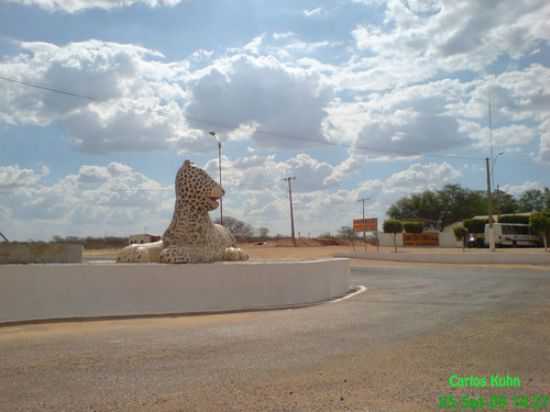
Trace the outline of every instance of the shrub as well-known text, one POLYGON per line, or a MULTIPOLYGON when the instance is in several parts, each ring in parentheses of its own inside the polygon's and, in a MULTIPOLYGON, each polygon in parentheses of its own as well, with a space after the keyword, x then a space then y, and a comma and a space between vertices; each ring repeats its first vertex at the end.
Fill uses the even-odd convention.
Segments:
POLYGON ((422 222, 403 222, 403 227, 406 233, 422 233, 423 231, 423 226, 424 226, 422 222))
POLYGON ((511 215, 507 216, 500 216, 498 220, 498 223, 520 224, 529 224, 529 216, 515 215, 511 215))
POLYGON ((403 229, 403 226, 401 222, 397 220, 393 220, 392 219, 384 221, 383 225, 383 229, 384 233, 391 233, 395 234, 397 233, 401 233, 403 229))
POLYGON ((397 251, 396 236, 397 234, 402 232, 403 228, 403 226, 401 222, 397 220, 385 220, 383 226, 384 233, 393 233, 393 237, 394 249, 396 253, 397 251))
POLYGON ((467 236, 468 232, 468 230, 463 226, 457 226, 453 229, 455 237, 458 241, 462 241, 467 236))

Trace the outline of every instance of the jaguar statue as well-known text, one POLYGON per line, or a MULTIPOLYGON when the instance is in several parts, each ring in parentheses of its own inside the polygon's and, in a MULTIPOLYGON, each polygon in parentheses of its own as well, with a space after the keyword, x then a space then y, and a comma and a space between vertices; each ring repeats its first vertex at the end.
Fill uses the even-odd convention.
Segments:
POLYGON ((117 262, 145 263, 149 262, 172 263, 204 263, 220 261, 232 261, 247 260, 248 256, 236 246, 235 238, 225 227, 212 223, 208 212, 216 209, 219 205, 219 200, 225 193, 224 189, 217 183, 203 170, 191 164, 190 160, 186 160, 178 171, 175 182, 176 200, 172 220, 160 241, 151 243, 131 245, 123 249, 117 257, 117 262))

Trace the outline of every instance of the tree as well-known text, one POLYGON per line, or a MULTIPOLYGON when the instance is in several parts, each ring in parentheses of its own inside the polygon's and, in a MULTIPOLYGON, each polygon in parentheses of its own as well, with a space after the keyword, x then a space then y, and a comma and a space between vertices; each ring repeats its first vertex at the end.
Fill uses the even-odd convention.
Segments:
POLYGON ((338 231, 338 232, 337 236, 342 239, 349 240, 353 241, 353 240, 357 238, 357 236, 352 227, 346 226, 342 226, 338 231))
POLYGON ((542 212, 533 213, 530 217, 530 227, 533 232, 538 234, 542 237, 544 244, 545 251, 549 250, 548 249, 548 238, 550 235, 550 216, 542 212))
POLYGON ((463 251, 464 252, 466 240, 468 235, 468 230, 463 226, 457 226, 453 228, 453 230, 455 237, 458 241, 462 241, 462 245, 463 251))
MULTIPOLYGON (((249 240, 254 234, 254 228, 250 225, 244 222, 232 217, 228 216, 224 216, 223 221, 223 226, 229 230, 237 240, 243 241, 244 240, 249 240)), ((220 222, 219 218, 215 220, 215 223, 219 224, 220 222)))
POLYGON ((511 195, 501 190, 497 190, 494 194, 494 202, 495 210, 497 214, 506 214, 515 213, 519 211, 519 206, 517 200, 511 195))
POLYGON ((393 233, 393 237, 394 249, 396 253, 397 251, 396 236, 397 234, 402 232, 403 228, 401 221, 389 219, 391 220, 388 220, 384 221, 383 227, 384 233, 393 233))
MULTIPOLYGON (((426 222, 430 222, 434 225, 436 224, 441 228, 450 224, 473 216, 487 213, 487 201, 486 194, 482 191, 475 191, 464 188, 459 185, 447 185, 437 191, 433 191, 427 190, 421 193, 414 194, 400 199, 389 208, 387 213, 390 218, 401 220, 409 220, 420 219, 426 222)), ((505 209, 508 210, 508 204, 505 209)))
POLYGON ((521 212, 541 211, 544 209, 545 197, 544 193, 540 190, 536 189, 531 189, 523 192, 519 199, 519 208, 521 212))
POLYGON ((259 236, 261 239, 265 239, 267 238, 269 233, 269 229, 265 227, 260 227, 258 230, 259 236))

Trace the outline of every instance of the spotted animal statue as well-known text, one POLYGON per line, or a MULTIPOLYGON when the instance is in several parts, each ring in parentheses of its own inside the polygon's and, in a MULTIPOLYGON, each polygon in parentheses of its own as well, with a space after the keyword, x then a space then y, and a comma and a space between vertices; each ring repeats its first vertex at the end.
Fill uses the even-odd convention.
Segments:
POLYGON ((178 172, 175 180, 176 200, 172 220, 165 232, 161 241, 145 244, 131 245, 123 249, 117 258, 117 262, 203 263, 219 261, 228 261, 247 260, 248 256, 243 251, 236 247, 236 241, 230 232, 222 226, 212 223, 208 212, 216 209, 219 205, 218 201, 225 193, 222 187, 213 180, 204 170, 192 165, 190 161, 186 160, 178 172))

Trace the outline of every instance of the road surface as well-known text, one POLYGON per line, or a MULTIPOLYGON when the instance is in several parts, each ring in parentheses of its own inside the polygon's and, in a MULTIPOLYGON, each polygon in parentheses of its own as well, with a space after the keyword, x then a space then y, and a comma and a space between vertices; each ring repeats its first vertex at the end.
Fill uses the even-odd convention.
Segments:
POLYGON ((522 389, 509 391, 469 390, 473 395, 510 394, 550 394, 550 271, 534 268, 503 268, 411 265, 367 266, 352 270, 352 283, 369 287, 366 292, 343 302, 291 310, 167 318, 45 324, 0 328, 0 411, 388 411, 437 411, 438 395, 462 392, 449 389, 448 379, 451 374, 471 375, 508 374, 521 377, 522 389))

